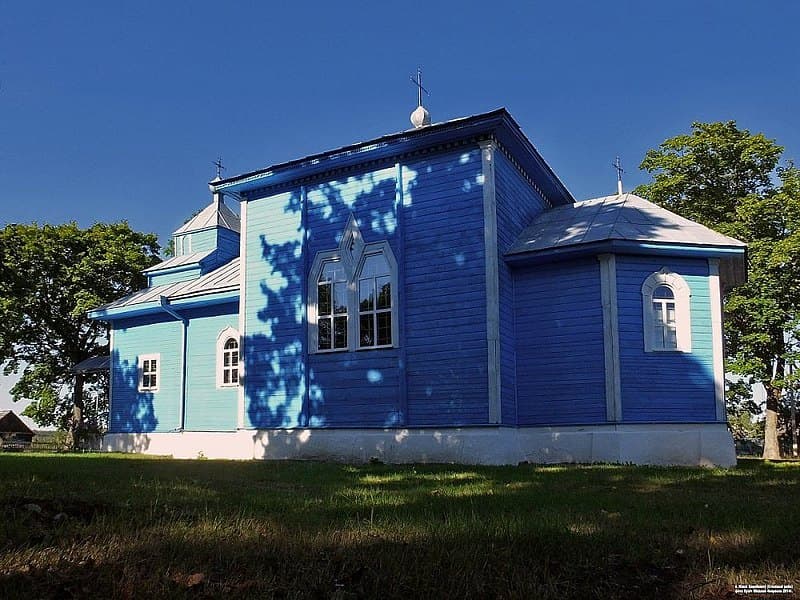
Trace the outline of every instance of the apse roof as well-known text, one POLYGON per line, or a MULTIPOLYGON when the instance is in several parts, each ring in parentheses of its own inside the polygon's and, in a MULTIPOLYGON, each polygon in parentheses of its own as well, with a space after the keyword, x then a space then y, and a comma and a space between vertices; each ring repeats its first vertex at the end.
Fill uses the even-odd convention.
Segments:
POLYGON ((596 198, 558 207, 544 211, 523 231, 507 253, 509 255, 549 250, 565 247, 611 240, 703 246, 721 246, 745 249, 746 245, 738 240, 721 234, 669 211, 633 194, 623 194, 596 198))

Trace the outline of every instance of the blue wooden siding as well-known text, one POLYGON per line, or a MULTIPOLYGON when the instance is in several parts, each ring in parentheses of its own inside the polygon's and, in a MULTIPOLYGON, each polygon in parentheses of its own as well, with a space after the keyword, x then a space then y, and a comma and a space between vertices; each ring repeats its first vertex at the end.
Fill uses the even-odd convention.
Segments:
POLYGON ((437 426, 483 424, 488 423, 485 258, 483 236, 483 192, 480 148, 474 148, 433 156, 407 164, 408 174, 407 190, 404 194, 405 252, 405 270, 404 303, 406 326, 408 424, 412 426, 437 426))
POLYGON ((715 420, 711 320, 707 260, 693 259, 616 256, 619 323, 622 406, 623 421, 631 422, 702 422, 715 420), (683 277, 691 290, 692 353, 644 353, 642 294, 641 287, 647 277, 665 266, 683 277))
POLYGON ((603 330, 599 263, 595 257, 572 262, 521 268, 514 273, 518 421, 519 425, 588 424, 605 422, 606 418, 603 330))
POLYGON ((114 343, 111 374, 112 396, 110 411, 110 431, 114 433, 121 432, 160 432, 173 430, 179 427, 180 396, 181 323, 166 315, 156 315, 118 321, 114 323, 114 343), (160 354, 158 390, 154 392, 138 392, 138 355, 160 354))
POLYGON ((306 342, 303 289, 304 265, 302 249, 304 234, 300 189, 252 200, 248 203, 246 219, 246 256, 245 260, 243 349, 244 353, 245 428, 283 428, 303 425, 303 409, 306 387, 303 356, 306 342))
POLYGON ((249 201, 246 220, 245 341, 245 391, 247 427, 333 427, 337 426, 382 427, 401 424, 412 426, 482 424, 488 421, 486 370, 487 359, 481 161, 478 147, 437 155, 404 165, 404 256, 401 249, 396 208, 396 169, 395 165, 305 187, 305 196, 300 188, 249 201), (387 349, 307 355, 307 373, 302 362, 307 352, 304 287, 305 267, 319 251, 336 250, 350 213, 356 216, 365 243, 388 240, 398 260, 404 260, 405 281, 399 281, 399 310, 405 310, 405 331, 399 332, 408 358, 406 374, 408 415, 402 415, 400 349, 387 349))
POLYGON ((238 233, 226 228, 217 228, 217 249, 220 262, 225 262, 239 255, 240 249, 240 237, 238 233))
POLYGON ((222 431, 235 430, 237 426, 238 406, 238 391, 236 387, 217 387, 217 345, 219 334, 226 328, 238 329, 238 303, 231 303, 187 312, 190 322, 187 332, 187 379, 185 429, 196 431, 222 431))
POLYGON ((498 150, 495 154, 495 177, 497 216, 497 235, 499 266, 500 332, 501 406, 502 424, 516 424, 516 375, 514 307, 514 291, 512 271, 503 259, 503 255, 511 246, 524 228, 547 207, 546 203, 502 152, 498 150))
POLYGON ((160 274, 156 273, 148 276, 148 284, 150 287, 167 284, 191 280, 200 277, 203 273, 199 263, 198 263, 190 268, 176 272, 160 274))
MULTIPOLYGON (((363 427, 383 427, 401 423, 399 368, 397 348, 308 355, 309 380, 309 394, 308 423, 315 427, 356 426, 363 427)), ((393 166, 352 175, 346 178, 309 186, 306 191, 308 212, 307 216, 309 265, 317 252, 337 249, 344 229, 350 214, 355 215, 365 243, 388 241, 395 256, 400 259, 395 205, 397 169, 393 166)))

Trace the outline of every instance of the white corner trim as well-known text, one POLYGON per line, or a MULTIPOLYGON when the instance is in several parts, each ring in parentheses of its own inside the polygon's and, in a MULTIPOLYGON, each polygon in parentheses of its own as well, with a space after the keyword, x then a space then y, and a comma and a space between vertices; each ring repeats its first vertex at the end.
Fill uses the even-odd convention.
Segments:
POLYGON ((644 352, 679 352, 690 353, 692 349, 691 324, 691 289, 683 278, 678 274, 671 271, 667 267, 663 267, 660 271, 653 273, 646 278, 642 286, 644 352), (653 334, 654 327, 653 316, 653 292, 661 285, 667 285, 674 293, 676 327, 677 349, 664 349, 656 346, 653 334))
POLYGON ((603 254, 598 256, 600 267, 601 298, 603 317, 605 380, 606 417, 609 422, 622 422, 621 374, 620 368, 619 334, 615 254, 603 254))
POLYGON ((489 423, 500 423, 502 415, 501 406, 501 376, 500 369, 499 272, 497 238, 497 216, 495 174, 495 141, 480 142, 482 161, 483 189, 484 239, 486 286, 488 366, 487 370, 488 384, 488 401, 489 423))
POLYGON ((722 422, 726 421, 724 352, 723 343, 723 328, 722 305, 719 270, 719 259, 711 258, 707 260, 709 265, 709 292, 712 332, 712 347, 714 382, 716 410, 716 420, 722 422))
POLYGON ((245 363, 244 359, 245 353, 244 345, 246 330, 246 307, 247 237, 248 233, 247 224, 248 201, 242 201, 240 205, 240 260, 239 283, 240 287, 239 302, 238 328, 240 337, 239 350, 239 375, 237 421, 237 427, 241 429, 245 427, 245 363))

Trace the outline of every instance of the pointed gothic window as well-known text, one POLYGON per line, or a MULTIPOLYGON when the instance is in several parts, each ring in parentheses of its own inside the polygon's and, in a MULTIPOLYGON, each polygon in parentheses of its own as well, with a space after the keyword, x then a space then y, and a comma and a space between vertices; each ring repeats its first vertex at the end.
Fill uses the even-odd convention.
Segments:
POLYGON ((364 243, 355 218, 351 215, 337 250, 317 252, 309 275, 308 300, 309 352, 316 353, 392 347, 397 346, 398 332, 397 265, 388 241, 364 243))
POLYGON ((392 346, 392 272, 388 262, 382 253, 366 256, 359 277, 359 348, 387 346, 392 346))

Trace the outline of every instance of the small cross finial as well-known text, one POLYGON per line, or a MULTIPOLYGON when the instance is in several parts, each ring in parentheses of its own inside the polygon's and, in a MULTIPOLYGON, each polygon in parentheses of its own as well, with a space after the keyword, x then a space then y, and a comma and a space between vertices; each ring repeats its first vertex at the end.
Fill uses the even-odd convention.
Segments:
POLYGON ((621 161, 618 155, 615 160, 612 164, 612 166, 617 172, 617 191, 618 195, 623 195, 622 174, 624 170, 621 165, 621 161))
POLYGON ((422 79, 421 68, 418 66, 416 78, 413 76, 410 77, 411 82, 415 84, 418 88, 418 106, 423 106, 422 94, 424 91, 426 95, 431 96, 427 89, 424 88, 422 84, 422 79))
POLYGON ((225 170, 225 168, 223 165, 221 156, 216 159, 218 160, 212 162, 212 163, 216 168, 216 177, 221 180, 221 172, 225 170))

